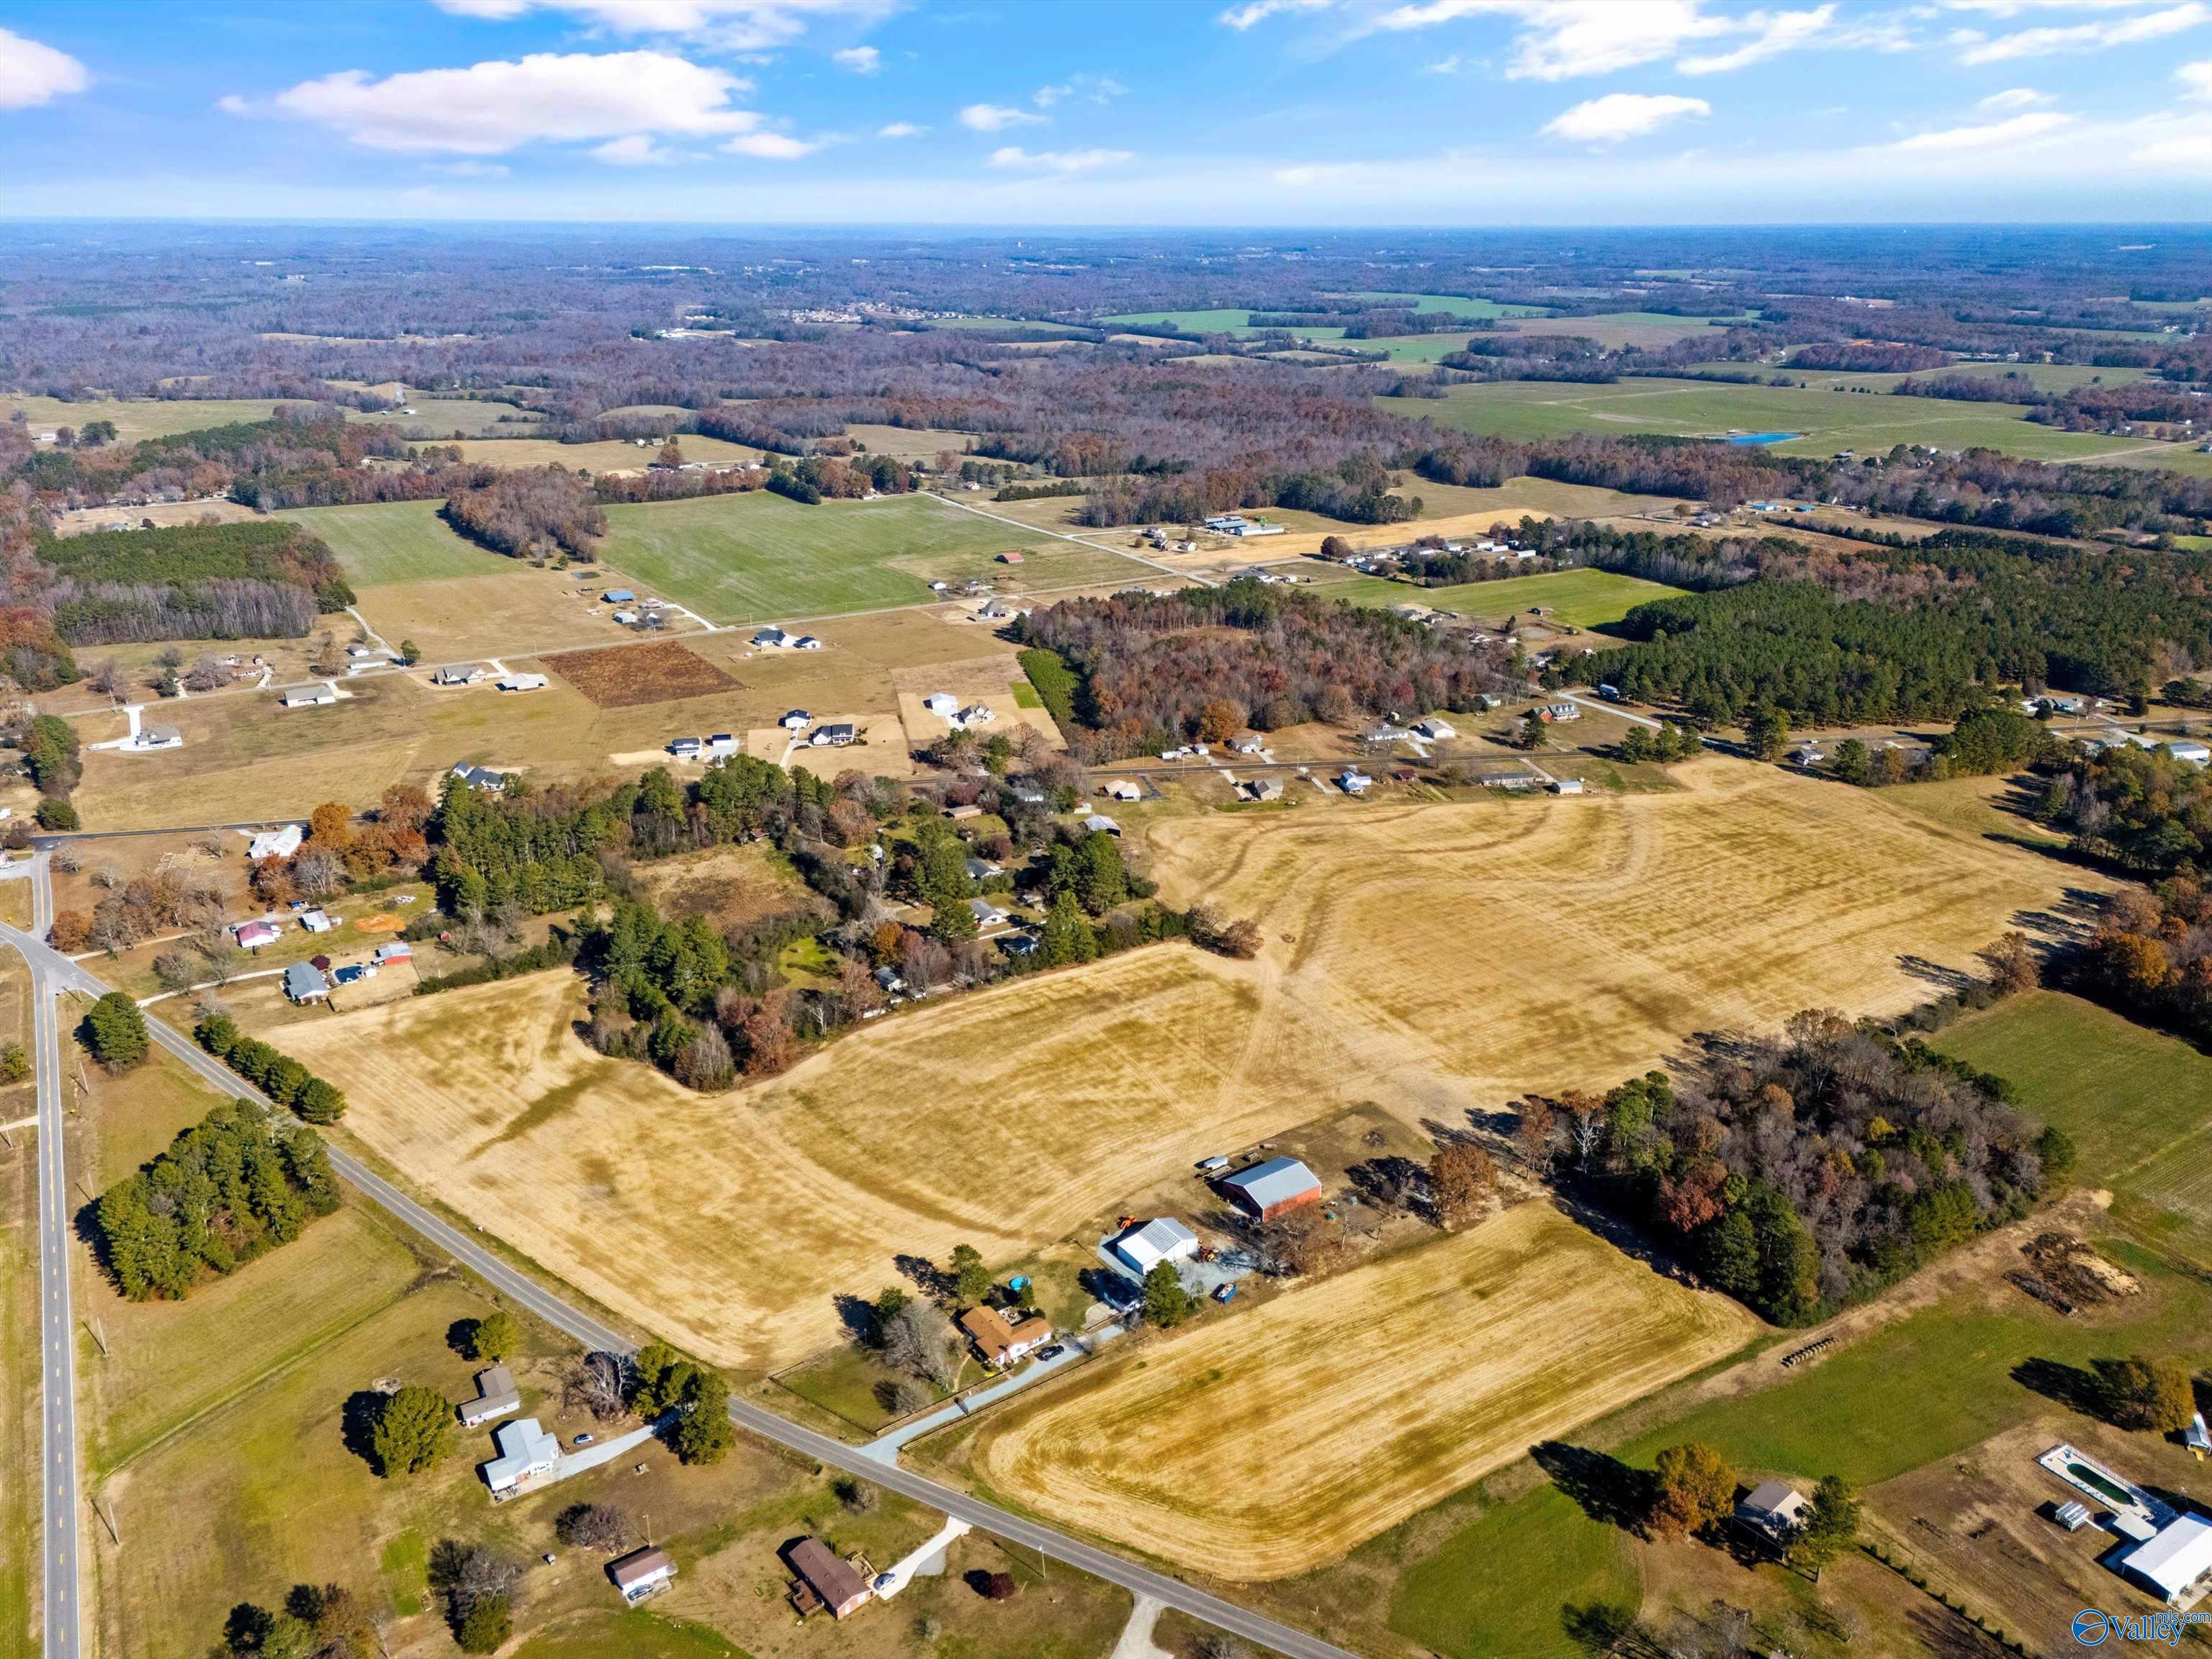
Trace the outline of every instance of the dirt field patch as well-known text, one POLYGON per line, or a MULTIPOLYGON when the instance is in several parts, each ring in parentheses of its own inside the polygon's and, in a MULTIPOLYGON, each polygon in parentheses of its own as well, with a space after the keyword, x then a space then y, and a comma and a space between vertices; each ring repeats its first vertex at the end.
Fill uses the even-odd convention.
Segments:
POLYGON ((1731 1352, 1759 1331, 1758 1321, 1734 1303, 1661 1278, 1540 1202, 1528 1202, 1470 1231, 1403 1252, 1237 1315, 1205 1319, 1164 1342, 1147 1343, 1027 1411, 994 1419, 975 1456, 992 1485, 1053 1516, 1239 1579, 1279 1578, 1320 1565, 1547 1439, 1731 1352))
POLYGON ((599 707, 623 708, 704 696, 740 689, 740 683, 684 646, 672 641, 611 650, 569 653, 543 658, 544 665, 559 674, 599 707))

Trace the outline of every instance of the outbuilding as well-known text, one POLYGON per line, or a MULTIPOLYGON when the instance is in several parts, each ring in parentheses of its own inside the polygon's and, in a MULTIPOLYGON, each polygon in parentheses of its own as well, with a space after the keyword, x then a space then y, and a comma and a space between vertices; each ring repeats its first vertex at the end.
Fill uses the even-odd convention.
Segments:
POLYGON ((233 931, 239 947, 250 951, 257 950, 263 945, 274 942, 280 935, 280 930, 276 925, 264 920, 255 920, 236 925, 233 931))
POLYGON ((2185 764, 2201 768, 2212 762, 2212 750, 2204 744, 2192 740, 2170 742, 2166 746, 2167 751, 2175 760, 2185 764))
POLYGON ((1089 833, 1103 833, 1119 837, 1121 832, 1116 821, 1104 815, 1092 814, 1084 821, 1084 828, 1089 833))
POLYGON ((2195 1514, 2183 1514, 2121 1557, 2118 1565, 2121 1574, 2155 1595, 2171 1606, 2195 1600, 2202 1581, 2212 1573, 2212 1523, 2195 1514))
POLYGON ((785 729, 792 731, 804 730, 811 721, 811 716, 806 710, 795 708, 788 711, 781 717, 779 724, 785 729))
POLYGON ((1115 780, 1105 785, 1104 793, 1110 798, 1120 801, 1133 802, 1140 799, 1142 792, 1140 787, 1133 781, 1123 780, 1115 780))
POLYGON ((270 857, 283 858, 291 856, 302 844, 304 835, 302 825, 289 823, 270 830, 258 832, 251 837, 247 852, 249 860, 256 862, 270 857))
POLYGON ((528 691, 547 688, 550 684, 549 677, 541 673, 513 673, 501 679, 496 684, 498 689, 503 691, 528 691))
POLYGON ((628 605, 635 602, 636 598, 634 592, 626 588, 617 588, 605 591, 601 596, 602 601, 608 604, 628 605))
POLYGON ((1224 1197, 1235 1206, 1257 1219, 1268 1220, 1287 1211, 1321 1200, 1322 1188, 1318 1179, 1300 1160, 1278 1156, 1223 1179, 1218 1185, 1224 1197))
POLYGON ((959 699, 950 693, 942 691, 931 694, 923 699, 923 706, 927 712, 943 717, 949 717, 957 713, 960 707, 959 699))
POLYGON ((1157 1218, 1127 1232, 1113 1244, 1114 1254, 1141 1278, 1161 1261, 1175 1262, 1194 1258, 1200 1243, 1194 1231, 1173 1218, 1157 1218))
POLYGON ((1441 717, 1431 716, 1417 723, 1413 729, 1416 734, 1428 741, 1438 741, 1455 738, 1458 735, 1455 727, 1441 717))
POLYGON ((1771 1480, 1760 1483, 1734 1507, 1734 1518, 1738 1523, 1772 1544, 1784 1546, 1802 1524, 1808 1501, 1784 1481, 1771 1480))
POLYGON ((331 687, 323 685, 308 688, 300 688, 286 692, 282 698, 282 706, 288 708, 313 706, 329 706, 339 700, 337 691, 331 687))
POLYGON ((609 1576, 627 1603, 635 1605, 667 1587, 678 1571, 676 1564, 665 1550, 647 1546, 623 1555, 607 1564, 609 1576))
POLYGON ((471 1428, 519 1409, 521 1399, 511 1371, 504 1365, 495 1365, 475 1374, 478 1397, 461 1404, 458 1409, 462 1423, 471 1428))

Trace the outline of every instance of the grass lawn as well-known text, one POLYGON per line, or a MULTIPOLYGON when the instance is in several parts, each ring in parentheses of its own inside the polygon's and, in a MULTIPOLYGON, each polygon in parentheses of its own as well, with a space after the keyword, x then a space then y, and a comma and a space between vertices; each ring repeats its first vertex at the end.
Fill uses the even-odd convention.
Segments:
MULTIPOLYGON (((9 420, 17 410, 24 412, 33 433, 66 426, 76 428, 98 418, 111 422, 118 428, 118 441, 125 443, 237 422, 264 421, 288 400, 257 399, 91 399, 71 402, 46 397, 0 394, 0 421, 9 420)), ((291 406, 306 409, 307 403, 294 400, 291 406)))
POLYGON ((514 569, 514 562, 462 538, 438 516, 441 501, 419 501, 300 509, 274 515, 297 522, 325 541, 337 556, 353 585, 361 588, 418 580, 500 574, 514 569))
POLYGON ((1370 608, 1413 604, 1498 619, 1540 604, 1553 612, 1559 620, 1578 628, 1595 628, 1618 622, 1638 604, 1677 596, 1681 589, 1595 568, 1579 568, 1431 589, 1372 577, 1321 587, 1326 595, 1370 608))
POLYGON ((928 603, 931 580, 957 580, 1005 569, 994 562, 1004 551, 1024 552, 1024 578, 1041 586, 1112 580, 1142 569, 1119 556, 1066 542, 1050 542, 1017 527, 915 495, 876 502, 830 501, 807 507, 763 491, 678 502, 620 506, 609 509, 610 534, 601 547, 604 561, 717 622, 761 621, 928 603))
POLYGON ((2115 1215, 2154 1247, 2202 1263, 2212 1263, 2212 1163, 2206 1136, 2212 1125, 2212 1060, 2181 1040, 2144 1028, 2081 999, 2046 992, 2015 998, 1955 1024, 1935 1039, 1938 1048, 2012 1080, 2027 1110, 2065 1129, 2080 1147, 2080 1177, 2115 1189, 2115 1215))
POLYGON ((1641 1585, 1625 1533, 1589 1521, 1567 1495, 1548 1484, 1489 1508, 1402 1573, 1389 1609, 1389 1623, 1396 1632, 1450 1659, 1494 1659, 1494 1656, 1565 1655, 1586 1651, 1568 1639, 1555 1616, 1562 1605, 1636 1601, 1641 1585))
POLYGON ((618 1653, 627 1659, 747 1659, 745 1653, 714 1632, 688 1621, 665 1618, 645 1607, 621 1611, 604 1610, 581 1613, 527 1639, 515 1652, 512 1659, 602 1659, 618 1653))
POLYGON ((777 1385, 867 1434, 878 1433, 894 1420, 895 1414, 884 1407, 878 1389, 898 1376, 872 1352, 849 1343, 832 1349, 806 1364, 776 1375, 777 1385))
POLYGON ((1921 442, 1954 450, 1980 445, 2028 459, 2089 461, 2111 452, 2141 447, 2140 441, 2072 434, 2026 422, 2024 408, 1934 399, 1653 379, 1631 379, 1604 387, 1511 381, 1451 387, 1443 399, 1382 399, 1379 405, 1407 416, 1482 434, 1532 441, 1593 433, 1622 436, 1644 432, 1695 437, 1771 431, 1799 433, 1797 440, 1772 446, 1780 454, 1820 454, 1846 447, 1866 451, 1887 448, 1897 442, 1921 442))

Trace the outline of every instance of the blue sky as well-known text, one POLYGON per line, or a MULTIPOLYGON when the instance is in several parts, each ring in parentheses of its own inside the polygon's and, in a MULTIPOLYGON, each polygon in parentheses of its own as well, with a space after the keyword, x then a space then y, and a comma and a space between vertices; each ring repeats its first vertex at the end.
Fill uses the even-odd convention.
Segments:
POLYGON ((1759 6, 1735 0, 100 0, 0 15, 0 216, 126 216, 946 224, 1440 225, 1995 220, 2201 220, 2212 216, 2212 0, 1839 0, 1759 6))

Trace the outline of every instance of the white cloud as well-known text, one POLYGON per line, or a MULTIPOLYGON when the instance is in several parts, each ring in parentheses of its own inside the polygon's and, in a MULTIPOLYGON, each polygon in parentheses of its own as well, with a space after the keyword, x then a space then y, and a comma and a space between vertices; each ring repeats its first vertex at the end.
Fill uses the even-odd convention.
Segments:
POLYGON ((2022 114, 2003 121, 1934 131, 1908 137, 1887 148, 1900 152, 1965 151, 2004 149, 2044 137, 2075 125, 2075 117, 2059 112, 2042 112, 2022 114))
POLYGON ((450 162, 426 162, 422 164, 425 170, 455 177, 477 179, 502 179, 510 176, 511 169, 504 164, 471 160, 450 162))
POLYGON ((782 161, 798 159, 813 152, 819 145, 775 132, 758 131, 742 134, 732 139, 721 147, 727 153, 760 159, 782 161))
POLYGON ((1249 0, 1248 3, 1235 6, 1220 14, 1219 22, 1242 33, 1273 15, 1322 10, 1334 3, 1334 0, 1249 0))
POLYGON ((0 110, 30 108, 43 106, 57 97, 84 92, 90 82, 83 64, 69 54, 0 27, 0 110))
POLYGON ((1683 58, 1674 65, 1680 72, 1692 76, 1736 70, 1808 44, 1829 33, 1838 8, 1830 3, 1806 11, 1752 14, 1742 21, 1759 31, 1755 38, 1728 52, 1708 56, 1683 58))
POLYGON ((872 76, 879 71, 881 65, 881 56, 878 49, 871 45, 835 51, 831 55, 834 62, 858 75, 872 76))
POLYGON ((2188 0, 2184 3, 2124 18, 2063 26, 2043 26, 1986 39, 1973 30, 1958 32, 1952 39, 1960 46, 1960 61, 1971 66, 2027 58, 2101 49, 2167 37, 2212 22, 2212 10, 2199 0, 2188 0))
POLYGON ((963 126, 977 132, 995 132, 1015 125, 1042 124, 1047 118, 1018 107, 977 102, 963 107, 958 112, 957 119, 963 126))
POLYGON ((1413 0, 1378 15, 1371 27, 1392 32, 1420 29, 1471 17, 1502 15, 1522 24, 1508 70, 1509 76, 1550 81, 1610 73, 1671 56, 1692 42, 1735 33, 1747 26, 1706 12, 1704 0, 1413 0))
POLYGON ((1454 54, 1431 64, 1427 67, 1430 73, 1445 75, 1455 74, 1462 65, 1459 55, 1454 54))
POLYGON ((896 121, 889 124, 878 129, 876 137, 886 139, 898 139, 921 136, 930 131, 927 127, 905 121, 896 121))
POLYGON ((1129 88, 1112 77, 1076 74, 1062 82, 1040 87, 1034 95, 1032 100, 1038 108, 1048 108, 1060 102, 1073 98, 1103 106, 1126 94, 1129 88))
POLYGON ((2039 11, 2115 11, 2142 9, 2155 0, 1938 0, 1946 10, 1970 12, 2008 19, 2039 11))
POLYGON ((1001 169, 1038 169, 1063 173, 1076 173, 1113 166, 1133 159, 1132 151, 1101 148, 1074 151, 1029 152, 1018 146, 1006 146, 993 152, 988 161, 992 167, 1001 169))
POLYGON ((2182 65, 2175 73, 2175 78, 2182 83, 2187 95, 2197 98, 2212 98, 2212 58, 2182 65))
POLYGON ((589 152, 593 158, 605 164, 626 167, 665 166, 681 159, 680 153, 659 143, 647 135, 629 135, 598 146, 589 152))
POLYGON ((2004 90, 1985 96, 1978 101, 1977 107, 1989 112, 2028 109, 2054 101, 2054 95, 2033 88, 2016 88, 2004 90))
POLYGON ((1710 116, 1711 106, 1702 99, 1670 95, 1614 94, 1584 102, 1569 109, 1545 126, 1544 133, 1572 142, 1593 145, 1610 145, 1631 137, 1646 135, 1683 118, 1710 116))
POLYGON ((896 10, 903 0, 434 0, 441 9, 453 15, 507 21, 535 10, 564 13, 590 25, 625 34, 679 34, 700 38, 727 51, 750 51, 782 45, 803 33, 810 19, 836 19, 874 22, 896 10))
MULTIPOLYGON (((404 72, 374 81, 363 70, 347 70, 302 83, 276 95, 268 106, 271 112, 335 128, 357 144, 380 150, 495 155, 531 142, 620 139, 651 134, 710 135, 750 133, 760 125, 758 113, 731 106, 730 99, 750 89, 748 82, 659 51, 605 54, 537 54, 514 61, 489 61, 464 68, 404 72)), ((234 98, 222 104, 230 112, 246 112, 250 107, 234 98)))

